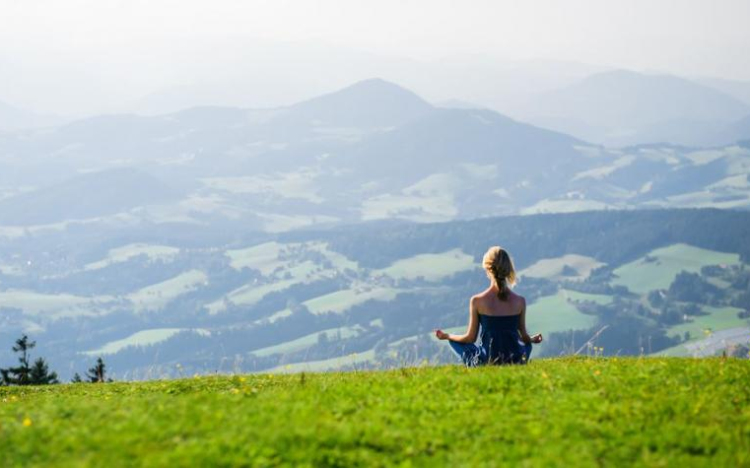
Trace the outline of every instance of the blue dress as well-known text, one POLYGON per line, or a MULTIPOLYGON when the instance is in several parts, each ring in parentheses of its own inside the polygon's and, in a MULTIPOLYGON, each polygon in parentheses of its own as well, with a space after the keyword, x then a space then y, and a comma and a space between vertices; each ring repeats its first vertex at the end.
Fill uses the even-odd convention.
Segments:
POLYGON ((460 343, 449 341, 450 345, 461 358, 465 365, 471 367, 484 364, 525 364, 530 357, 532 345, 520 343, 519 326, 520 314, 507 316, 492 316, 479 314, 480 329, 479 333, 480 345, 460 343))

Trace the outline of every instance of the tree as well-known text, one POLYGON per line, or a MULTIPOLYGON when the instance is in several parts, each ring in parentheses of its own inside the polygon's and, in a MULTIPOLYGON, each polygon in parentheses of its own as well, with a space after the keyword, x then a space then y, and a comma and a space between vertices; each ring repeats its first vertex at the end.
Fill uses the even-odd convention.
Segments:
POLYGON ((16 344, 12 348, 13 352, 20 353, 19 362, 19 366, 0 369, 0 373, 3 385, 29 385, 31 368, 30 370, 28 351, 34 347, 36 343, 29 340, 27 335, 23 335, 20 339, 16 340, 16 344))
POLYGON ((19 365, 15 367, 11 367, 4 369, 0 369, 0 376, 2 380, 2 385, 35 385, 54 384, 58 383, 56 372, 50 372, 48 366, 43 358, 38 358, 31 367, 30 362, 29 350, 35 347, 36 343, 29 340, 28 335, 23 335, 15 344, 12 348, 13 352, 21 354, 18 359, 19 365))
POLYGON ((89 382, 94 383, 104 383, 106 380, 106 367, 101 356, 97 360, 95 365, 86 372, 86 376, 89 382))
POLYGON ((47 364, 42 357, 36 359, 30 371, 30 383, 34 385, 42 385, 55 384, 59 383, 56 372, 50 372, 47 364))
POLYGON ((83 381, 80 376, 79 373, 76 372, 71 380, 71 383, 82 383, 83 381))

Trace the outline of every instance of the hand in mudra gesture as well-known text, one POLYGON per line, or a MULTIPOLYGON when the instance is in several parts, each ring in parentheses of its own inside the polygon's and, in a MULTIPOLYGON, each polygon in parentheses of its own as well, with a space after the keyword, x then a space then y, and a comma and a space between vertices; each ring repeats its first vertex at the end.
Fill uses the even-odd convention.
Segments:
POLYGON ((435 336, 440 340, 447 340, 449 336, 449 334, 442 331, 443 330, 438 329, 436 330, 435 331, 435 336))

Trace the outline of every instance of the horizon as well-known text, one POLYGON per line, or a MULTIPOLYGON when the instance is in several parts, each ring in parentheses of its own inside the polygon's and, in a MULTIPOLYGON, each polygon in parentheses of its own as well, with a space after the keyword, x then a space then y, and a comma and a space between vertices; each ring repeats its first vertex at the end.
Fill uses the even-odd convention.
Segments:
POLYGON ((0 102, 38 113, 78 117, 132 110, 153 94, 178 93, 187 86, 197 105, 235 103, 240 108, 256 102, 262 107, 283 105, 316 96, 368 77, 384 77, 412 90, 411 76, 404 84, 392 76, 407 67, 432 71, 439 80, 445 78, 442 88, 428 90, 442 100, 461 99, 452 75, 467 67, 476 70, 534 63, 595 69, 622 69, 651 74, 668 74, 692 79, 715 78, 750 82, 750 63, 742 53, 750 43, 750 34, 742 23, 750 14, 750 3, 726 0, 721 2, 691 1, 606 3, 587 0, 572 2, 475 2, 469 7, 451 2, 379 2, 350 4, 342 1, 308 2, 191 2, 129 2, 80 0, 64 2, 7 2, 0 29, 0 102), (255 86, 264 86, 263 96, 252 95, 255 86), (49 87, 46 77, 55 76, 56 86, 49 87), (236 88, 235 94, 219 91, 227 86, 236 88), (304 73, 306 84, 293 76, 304 73))

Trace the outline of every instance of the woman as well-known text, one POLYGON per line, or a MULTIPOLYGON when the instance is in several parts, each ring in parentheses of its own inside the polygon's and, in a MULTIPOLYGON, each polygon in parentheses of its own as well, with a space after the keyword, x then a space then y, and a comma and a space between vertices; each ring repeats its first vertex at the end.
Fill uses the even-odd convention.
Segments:
POLYGON ((438 339, 447 340, 453 349, 461 358, 465 365, 471 367, 482 364, 509 364, 526 363, 530 356, 532 343, 542 343, 542 334, 529 336, 525 322, 526 308, 525 299, 510 289, 516 282, 516 272, 511 258, 505 249, 495 246, 487 251, 483 258, 483 265, 490 281, 490 287, 483 292, 471 298, 468 331, 462 335, 448 334, 439 329, 435 332, 438 339), (481 346, 474 345, 481 325, 481 346))

